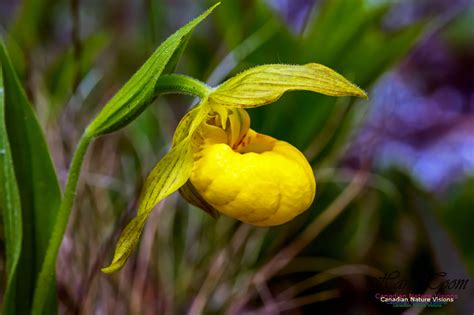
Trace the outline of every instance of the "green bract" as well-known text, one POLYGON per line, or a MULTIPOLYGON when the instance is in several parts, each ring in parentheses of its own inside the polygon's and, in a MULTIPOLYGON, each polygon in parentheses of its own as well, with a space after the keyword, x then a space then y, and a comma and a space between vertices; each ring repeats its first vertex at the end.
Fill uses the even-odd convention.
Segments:
POLYGON ((115 131, 123 127, 135 119, 156 97, 162 89, 158 83, 161 75, 165 69, 174 69, 179 57, 187 41, 189 35, 197 25, 209 15, 219 3, 217 3, 198 17, 180 29, 163 42, 153 54, 122 88, 107 104, 90 125, 87 130, 87 133, 92 136, 97 136, 115 131))

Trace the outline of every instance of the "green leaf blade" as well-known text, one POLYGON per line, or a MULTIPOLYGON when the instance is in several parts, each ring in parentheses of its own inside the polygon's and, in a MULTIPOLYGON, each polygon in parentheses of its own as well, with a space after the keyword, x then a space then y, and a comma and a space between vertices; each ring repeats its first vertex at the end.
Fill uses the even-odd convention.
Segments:
POLYGON ((17 268, 21 253, 22 237, 22 231, 21 208, 19 194, 16 180, 14 170, 10 147, 7 135, 5 120, 5 106, 3 76, 3 68, 0 62, 0 159, 0 210, 2 210, 3 221, 5 232, 6 262, 6 270, 7 276, 6 285, 6 289, 4 297, 3 314, 15 314, 17 307, 15 302, 16 298, 17 278, 17 268))
MULTIPOLYGON (((43 133, 24 91, 19 81, 3 43, 0 41, 0 63, 3 69, 5 134, 11 147, 11 155, 21 203, 21 219, 23 228, 21 240, 23 245, 17 268, 22 271, 18 275, 18 281, 22 285, 17 287, 17 314, 26 314, 30 312, 36 279, 43 263, 61 200, 61 195, 58 181, 43 133)), ((48 304, 48 310, 51 315, 57 312, 57 304, 54 289, 52 289, 48 304)), ((55 288, 55 279, 53 278, 50 283, 51 287, 55 288)), ((14 234, 13 238, 18 238, 18 234, 14 234)))

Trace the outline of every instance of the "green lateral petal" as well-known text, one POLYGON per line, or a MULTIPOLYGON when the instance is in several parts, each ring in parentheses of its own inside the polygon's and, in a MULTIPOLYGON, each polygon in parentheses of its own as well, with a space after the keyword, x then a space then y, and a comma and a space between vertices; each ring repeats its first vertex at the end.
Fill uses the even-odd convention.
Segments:
POLYGON ((156 166, 149 175, 145 183, 141 196, 139 204, 138 214, 126 227, 119 239, 111 265, 101 270, 106 273, 112 273, 120 269, 124 264, 137 245, 147 218, 154 206, 159 202, 177 190, 186 183, 191 174, 193 163, 193 158, 189 138, 187 138, 172 149, 156 166))
POLYGON ((172 149, 158 163, 148 176, 145 182, 143 190, 141 193, 137 215, 127 226, 122 233, 117 244, 113 260, 110 266, 101 270, 106 273, 112 273, 122 268, 126 261, 137 245, 148 216, 153 208, 162 200, 183 186, 188 180, 191 174, 193 165, 192 137, 197 129, 207 117, 210 109, 207 105, 207 100, 205 99, 198 105, 183 117, 176 130, 172 149))

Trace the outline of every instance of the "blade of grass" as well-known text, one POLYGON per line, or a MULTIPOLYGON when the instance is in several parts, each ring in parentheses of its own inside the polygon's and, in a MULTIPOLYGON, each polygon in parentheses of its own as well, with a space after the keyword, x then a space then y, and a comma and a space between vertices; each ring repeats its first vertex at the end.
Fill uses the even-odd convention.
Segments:
MULTIPOLYGON (((43 261, 56 217, 61 197, 58 181, 43 133, 30 104, 15 72, 6 50, 0 41, 0 58, 3 68, 5 103, 5 119, 6 129, 11 148, 11 152, 20 195, 23 227, 22 250, 18 268, 22 271, 18 275, 18 280, 21 284, 17 289, 17 299, 18 314, 29 313, 32 303, 32 297, 36 278, 43 261)), ((54 289, 48 303, 51 308, 48 313, 52 315, 57 306, 55 299, 54 289)))
POLYGON ((10 147, 7 136, 5 120, 5 107, 4 90, 2 68, 2 63, 0 63, 0 209, 2 210, 3 222, 5 233, 6 261, 6 272, 7 276, 3 307, 3 314, 15 314, 17 306, 16 299, 17 275, 17 268, 21 252, 22 234, 21 207, 18 189, 14 171, 10 147))

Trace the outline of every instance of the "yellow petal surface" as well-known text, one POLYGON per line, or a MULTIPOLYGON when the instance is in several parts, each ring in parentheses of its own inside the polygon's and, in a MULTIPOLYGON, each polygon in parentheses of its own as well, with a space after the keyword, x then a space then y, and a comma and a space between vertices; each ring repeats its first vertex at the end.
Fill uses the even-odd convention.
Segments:
POLYGON ((250 224, 261 226, 269 226, 281 224, 289 221, 307 209, 314 199, 316 186, 315 180, 311 167, 301 152, 288 143, 249 130, 246 136, 234 151, 227 143, 220 143, 205 145, 198 155, 194 165, 190 180, 206 201, 216 209, 224 214, 250 224))

